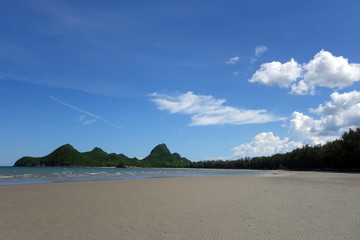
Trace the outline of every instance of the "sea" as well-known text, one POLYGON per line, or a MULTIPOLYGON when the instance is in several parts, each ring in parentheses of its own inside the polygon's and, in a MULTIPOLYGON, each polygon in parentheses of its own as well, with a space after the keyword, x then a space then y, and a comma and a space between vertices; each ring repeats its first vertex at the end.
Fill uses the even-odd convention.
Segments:
POLYGON ((125 180, 134 179, 157 178, 191 177, 208 176, 222 176, 245 175, 250 175, 271 174, 267 172, 248 170, 234 170, 212 169, 182 169, 160 168, 90 168, 48 167, 0 167, 0 185, 29 184, 60 182, 98 181, 111 180, 125 180))

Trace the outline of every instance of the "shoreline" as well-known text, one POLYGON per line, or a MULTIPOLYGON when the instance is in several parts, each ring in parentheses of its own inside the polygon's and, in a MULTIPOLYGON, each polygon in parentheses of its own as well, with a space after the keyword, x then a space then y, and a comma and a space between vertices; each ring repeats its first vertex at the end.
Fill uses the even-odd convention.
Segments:
POLYGON ((360 233, 360 175, 347 173, 305 172, 281 171, 281 173, 272 175, 213 176, 170 178, 158 178, 136 179, 125 181, 118 180, 52 183, 21 185, 0 185, 0 239, 11 239, 15 240, 30 239, 48 240, 67 239, 183 239, 312 239, 360 239, 360 233))
POLYGON ((58 182, 70 182, 93 181, 123 180, 134 179, 159 178, 185 177, 198 176, 236 175, 257 174, 269 174, 263 171, 245 170, 201 169, 169 168, 138 168, 134 169, 116 168, 87 168, 49 167, 51 168, 43 167, 11 167, 7 168, 0 168, 0 185, 34 184, 58 182))

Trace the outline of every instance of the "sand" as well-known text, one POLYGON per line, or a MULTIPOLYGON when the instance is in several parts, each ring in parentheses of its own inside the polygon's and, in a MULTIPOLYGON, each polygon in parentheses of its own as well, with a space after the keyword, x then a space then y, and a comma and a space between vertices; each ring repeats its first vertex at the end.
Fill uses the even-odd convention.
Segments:
POLYGON ((0 186, 0 240, 18 240, 89 239, 130 240, 143 239, 181 239, 185 240, 218 239, 360 239, 360 174, 300 172, 283 172, 278 176, 233 176, 130 180, 62 183, 0 186))

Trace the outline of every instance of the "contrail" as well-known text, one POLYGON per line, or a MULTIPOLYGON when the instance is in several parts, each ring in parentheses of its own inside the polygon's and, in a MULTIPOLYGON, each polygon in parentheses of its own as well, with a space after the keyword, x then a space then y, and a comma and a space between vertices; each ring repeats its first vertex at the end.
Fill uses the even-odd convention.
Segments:
POLYGON ((51 95, 49 95, 49 97, 58 103, 64 106, 66 106, 72 109, 80 112, 104 122, 105 123, 111 126, 115 127, 119 129, 122 129, 122 127, 116 124, 110 122, 103 118, 99 116, 89 112, 81 109, 77 107, 62 101, 56 98, 51 95))

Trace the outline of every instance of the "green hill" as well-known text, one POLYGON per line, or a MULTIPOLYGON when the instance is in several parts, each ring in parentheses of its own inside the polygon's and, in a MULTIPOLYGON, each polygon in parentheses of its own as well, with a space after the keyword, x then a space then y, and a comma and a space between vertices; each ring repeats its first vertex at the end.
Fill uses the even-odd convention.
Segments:
POLYGON ((139 161, 135 158, 131 159, 122 154, 117 154, 113 153, 109 154, 99 148, 95 148, 91 151, 82 153, 78 151, 72 146, 70 144, 66 144, 58 148, 48 155, 41 157, 23 157, 15 162, 14 166, 55 166, 78 167, 106 167, 125 166, 129 162, 134 162, 139 161))
POLYGON ((181 157, 180 154, 176 153, 171 154, 171 153, 165 144, 160 144, 155 147, 147 157, 142 160, 144 165, 144 166, 159 167, 169 167, 180 168, 189 167, 191 163, 188 159, 181 157))
POLYGON ((48 155, 43 157, 24 157, 15 162, 15 166, 82 166, 86 160, 88 165, 93 165, 92 159, 87 159, 87 157, 83 155, 75 149, 71 145, 67 144, 58 148, 48 155))
POLYGON ((100 148, 96 147, 91 151, 82 153, 78 151, 72 146, 69 144, 65 144, 44 157, 23 157, 15 162, 14 166, 46 166, 81 167, 127 167, 125 166, 134 167, 189 167, 191 162, 187 159, 181 157, 178 153, 171 154, 171 153, 165 144, 161 144, 155 147, 145 159, 139 160, 136 158, 130 158, 123 154, 107 153, 100 148))

